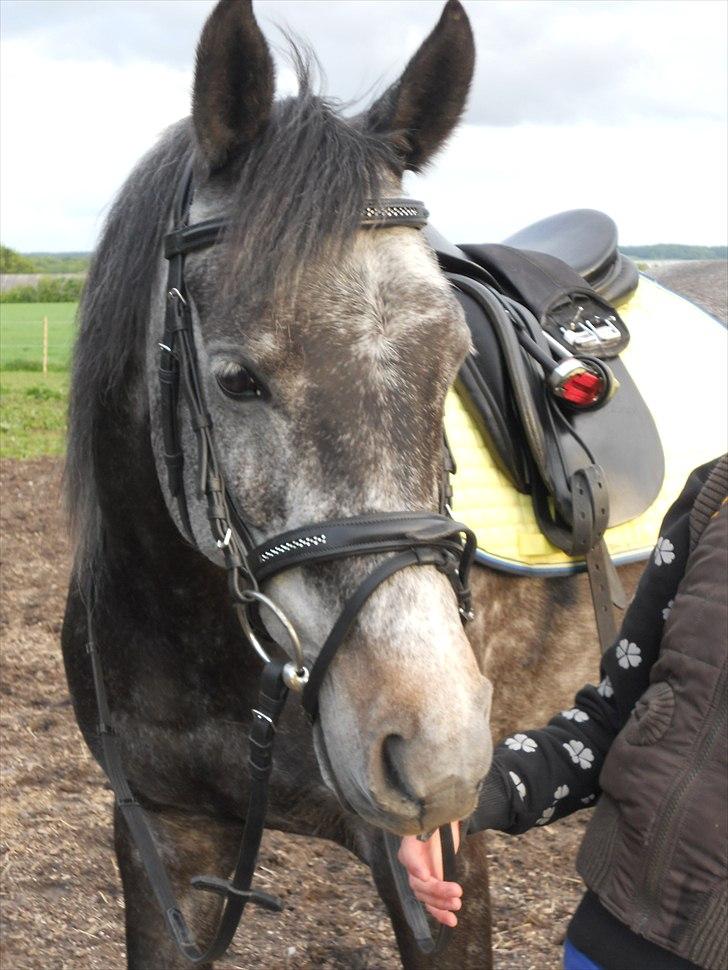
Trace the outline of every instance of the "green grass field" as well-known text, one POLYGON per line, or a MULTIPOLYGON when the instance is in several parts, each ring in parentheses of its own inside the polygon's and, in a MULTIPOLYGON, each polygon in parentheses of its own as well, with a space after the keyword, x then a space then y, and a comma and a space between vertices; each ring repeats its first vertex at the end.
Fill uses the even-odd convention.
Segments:
POLYGON ((36 458, 45 455, 56 456, 64 453, 69 377, 68 371, 75 328, 76 304, 0 304, 0 459, 36 458), (49 317, 49 374, 44 377, 42 372, 43 316, 49 317))
POLYGON ((48 359, 50 371, 65 372, 68 368, 75 330, 75 316, 77 307, 76 303, 24 304, 9 304, 0 304, 0 371, 41 371, 43 348, 43 317, 48 317, 48 359))
POLYGON ((68 373, 51 372, 45 377, 37 372, 19 371, 3 371, 0 375, 0 459, 34 458, 46 455, 55 456, 64 454, 69 378, 68 373))

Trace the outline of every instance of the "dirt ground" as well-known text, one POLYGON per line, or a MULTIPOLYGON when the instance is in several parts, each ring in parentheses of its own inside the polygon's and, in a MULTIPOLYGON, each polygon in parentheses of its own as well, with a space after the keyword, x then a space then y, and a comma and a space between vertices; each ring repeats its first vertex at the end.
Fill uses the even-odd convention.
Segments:
MULTIPOLYGON (((2 598, 0 608, 3 666, 0 688, 0 738, 3 764, 0 815, 1 967, 12 970, 124 970, 123 903, 111 845, 111 796, 100 771, 90 758, 76 728, 65 687, 59 641, 69 560, 59 500, 60 463, 53 459, 6 462, 1 473, 2 598)), ((220 968, 360 970, 396 970, 399 965, 388 921, 366 869, 337 845, 267 833, 256 879, 285 899, 286 909, 280 917, 256 910, 220 968)), ((589 813, 584 813, 514 840, 494 833, 490 839, 496 970, 556 970, 560 965, 560 943, 581 889, 572 863, 589 813)), ((726 318, 725 263, 706 267, 697 293, 715 314, 726 318)), ((666 269, 654 274, 669 285, 677 283, 666 269)))
MULTIPOLYGON (((4 970, 121 970, 125 965, 123 945, 123 905, 112 848, 110 794, 100 770, 90 758, 78 732, 66 692, 59 643, 69 560, 59 499, 60 463, 52 459, 6 462, 1 474, 2 596, 0 619, 4 655, 0 710, 3 772, 0 811, 1 964, 4 970)), ((254 967, 264 970, 327 968, 339 970, 392 970, 400 966, 388 920, 365 867, 337 845, 269 832, 260 859, 258 882, 283 897, 287 908, 280 917, 256 911, 221 968, 254 967)), ((559 940, 580 893, 572 862, 585 823, 580 819, 518 839, 492 835, 492 872, 496 967, 511 970, 550 970, 559 966, 559 940)))

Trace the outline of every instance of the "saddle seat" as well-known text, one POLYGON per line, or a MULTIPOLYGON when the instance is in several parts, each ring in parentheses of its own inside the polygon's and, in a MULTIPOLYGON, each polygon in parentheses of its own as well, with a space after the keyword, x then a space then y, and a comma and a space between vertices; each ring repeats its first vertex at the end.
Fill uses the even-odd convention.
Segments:
MULTIPOLYGON (((558 258, 570 266, 589 283, 592 288, 610 304, 617 306, 626 301, 637 288, 638 272, 631 260, 619 252, 617 225, 606 213, 591 209, 574 209, 555 214, 532 224, 503 240, 503 244, 521 250, 543 253, 558 258)), ((468 252, 468 246, 463 246, 464 251, 468 252)))

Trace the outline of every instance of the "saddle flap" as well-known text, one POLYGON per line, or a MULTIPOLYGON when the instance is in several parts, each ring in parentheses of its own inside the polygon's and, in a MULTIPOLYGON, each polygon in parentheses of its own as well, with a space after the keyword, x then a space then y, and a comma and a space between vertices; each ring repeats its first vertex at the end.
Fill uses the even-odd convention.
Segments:
MULTIPOLYGON (((594 411, 574 412, 567 417, 579 437, 597 458, 606 478, 610 504, 609 523, 612 527, 636 518, 652 503, 658 494, 664 478, 665 464, 662 443, 653 416, 623 361, 618 358, 610 360, 609 365, 619 385, 617 392, 603 407, 594 411)), ((562 443, 569 463, 578 460, 581 450, 574 439, 569 436, 562 443)))
POLYGON ((468 247, 466 251, 448 244, 446 252, 437 252, 444 269, 448 270, 471 332, 474 350, 459 373, 458 390, 496 461, 518 490, 534 494, 545 485, 558 519, 570 527, 574 526, 573 476, 586 467, 597 466, 604 478, 609 499, 605 518, 610 527, 632 520, 651 504, 659 492, 664 474, 664 460, 659 436, 652 416, 622 361, 615 354, 629 342, 627 329, 614 311, 580 277, 554 257, 497 246, 468 247), (582 307, 588 305, 613 324, 610 341, 599 355, 607 357, 618 388, 613 397, 596 410, 568 411, 551 397, 539 366, 520 348, 512 322, 487 310, 487 280, 492 278, 505 293, 535 312, 543 331, 531 315, 528 334, 544 353, 550 350, 544 330, 572 353, 578 353, 565 336, 559 313, 573 310, 575 294, 583 295, 582 307))

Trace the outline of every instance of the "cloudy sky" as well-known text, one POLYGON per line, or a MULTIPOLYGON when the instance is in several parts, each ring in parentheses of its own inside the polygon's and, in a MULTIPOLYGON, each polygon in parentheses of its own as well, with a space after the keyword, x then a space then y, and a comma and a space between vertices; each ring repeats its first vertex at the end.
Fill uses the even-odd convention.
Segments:
MULTIPOLYGON (((426 174, 409 180, 409 191, 425 200, 439 229, 455 241, 496 241, 532 221, 564 208, 601 208, 617 219, 623 244, 656 242, 727 243, 726 37, 728 4, 721 0, 534 0, 463 0, 474 27, 478 56, 477 72, 465 122, 426 174)), ((213 0, 0 0, 2 32, 0 95, 0 233, 3 243, 22 250, 86 250, 93 246, 110 199, 133 164, 169 123, 188 113, 195 43, 213 0)), ((259 0, 254 6, 267 37, 280 51, 284 46, 278 27, 287 26, 311 42, 326 73, 328 92, 346 100, 364 97, 394 79, 440 15, 440 0, 259 0)), ((278 53, 279 92, 292 93, 292 72, 278 53)))

